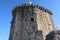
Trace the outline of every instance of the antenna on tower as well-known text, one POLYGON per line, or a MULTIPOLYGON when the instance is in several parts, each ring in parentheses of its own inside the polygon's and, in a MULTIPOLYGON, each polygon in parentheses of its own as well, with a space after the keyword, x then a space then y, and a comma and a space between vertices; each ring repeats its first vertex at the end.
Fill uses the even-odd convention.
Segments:
POLYGON ((30 0, 29 1, 29 5, 32 5, 32 1, 30 0))

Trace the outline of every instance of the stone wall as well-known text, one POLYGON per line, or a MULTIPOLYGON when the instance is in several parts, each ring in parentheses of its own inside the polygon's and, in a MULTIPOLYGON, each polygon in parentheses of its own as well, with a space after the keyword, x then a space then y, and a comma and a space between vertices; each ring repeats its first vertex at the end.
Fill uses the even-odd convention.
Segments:
POLYGON ((46 40, 60 40, 60 31, 55 30, 57 31, 52 31, 46 36, 46 40))
POLYGON ((12 20, 11 25, 10 36, 9 40, 45 40, 46 35, 51 31, 54 30, 54 26, 51 15, 52 15, 52 12, 49 10, 45 8, 41 7, 37 5, 30 5, 32 6, 28 5, 24 5, 20 6, 21 5, 17 6, 13 9, 12 14, 12 20), (40 32, 40 30, 41 30, 41 31, 40 32))
POLYGON ((36 13, 35 13, 33 8, 31 7, 25 7, 21 6, 23 7, 20 6, 18 7, 16 7, 12 13, 13 18, 12 21, 11 27, 10 36, 9 40, 43 40, 43 35, 41 30, 38 30, 37 25, 37 20, 36 15, 37 17, 36 13))

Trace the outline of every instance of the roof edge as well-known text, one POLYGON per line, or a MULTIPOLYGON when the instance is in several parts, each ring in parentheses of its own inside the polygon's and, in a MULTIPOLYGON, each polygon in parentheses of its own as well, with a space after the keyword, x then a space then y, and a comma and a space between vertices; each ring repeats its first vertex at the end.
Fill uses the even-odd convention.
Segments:
POLYGON ((31 5, 24 4, 20 5, 17 5, 13 8, 12 12, 13 11, 17 8, 20 7, 35 7, 44 11, 45 12, 49 13, 49 14, 53 15, 52 11, 49 10, 41 6, 35 5, 31 5))

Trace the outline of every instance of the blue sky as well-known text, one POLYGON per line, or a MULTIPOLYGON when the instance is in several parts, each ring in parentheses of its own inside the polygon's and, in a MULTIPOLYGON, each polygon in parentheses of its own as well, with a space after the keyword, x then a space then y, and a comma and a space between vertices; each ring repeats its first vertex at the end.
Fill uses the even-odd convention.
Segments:
MULTIPOLYGON (((10 23, 12 19, 12 10, 16 5, 17 4, 27 3, 28 5, 29 0, 0 0, 0 40, 8 40, 9 36, 10 29, 11 23, 10 23)), ((59 31, 60 27, 60 0, 32 0, 33 4, 36 4, 44 7, 52 11, 53 13, 52 17, 53 17, 54 22, 55 26, 59 31)))

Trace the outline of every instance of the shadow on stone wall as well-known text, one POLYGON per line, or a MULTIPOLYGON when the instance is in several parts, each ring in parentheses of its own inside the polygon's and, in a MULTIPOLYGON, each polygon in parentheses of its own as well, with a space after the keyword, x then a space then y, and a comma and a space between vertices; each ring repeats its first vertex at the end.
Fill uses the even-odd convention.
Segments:
POLYGON ((46 36, 46 40, 60 40, 60 31, 56 30, 57 31, 52 31, 46 36))
POLYGON ((37 15, 34 10, 34 8, 33 10, 34 6, 18 6, 14 8, 12 12, 13 20, 12 18, 11 28, 9 40, 43 40, 43 35, 41 30, 38 30, 37 25, 37 17, 36 19, 37 15))

